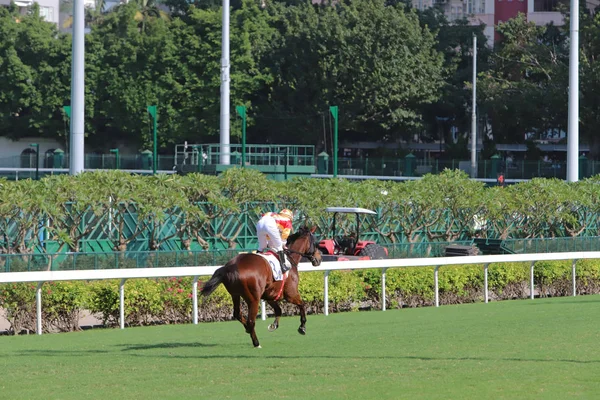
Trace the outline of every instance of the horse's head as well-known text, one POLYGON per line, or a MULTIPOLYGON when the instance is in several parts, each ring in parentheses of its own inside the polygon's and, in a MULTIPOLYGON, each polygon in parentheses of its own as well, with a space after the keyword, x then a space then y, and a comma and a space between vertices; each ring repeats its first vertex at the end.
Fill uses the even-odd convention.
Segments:
POLYGON ((288 250, 292 252, 300 255, 309 259, 313 266, 320 266, 322 259, 321 254, 316 245, 316 240, 314 234, 316 227, 309 228, 305 226, 302 227, 295 233, 290 236, 287 241, 288 250))

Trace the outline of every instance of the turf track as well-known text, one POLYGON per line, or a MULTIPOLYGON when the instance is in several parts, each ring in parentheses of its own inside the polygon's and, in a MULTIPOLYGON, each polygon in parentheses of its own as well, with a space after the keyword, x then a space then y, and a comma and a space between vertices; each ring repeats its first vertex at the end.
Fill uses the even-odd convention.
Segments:
POLYGON ((268 322, 258 321, 257 331, 263 349, 254 349, 239 322, 118 329, 97 329, 77 333, 36 336, 0 337, 0 399, 336 399, 535 399, 600 398, 600 361, 599 338, 600 296, 582 296, 574 298, 542 299, 428 308, 308 316, 307 336, 296 334, 299 317, 284 318, 278 331, 270 334, 266 329, 268 322))

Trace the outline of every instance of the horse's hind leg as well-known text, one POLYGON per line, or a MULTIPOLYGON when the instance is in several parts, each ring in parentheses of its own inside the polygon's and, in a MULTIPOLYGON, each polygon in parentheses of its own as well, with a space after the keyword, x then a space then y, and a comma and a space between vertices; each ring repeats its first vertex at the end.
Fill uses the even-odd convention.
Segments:
POLYGON ((246 321, 242 314, 241 313, 241 299, 239 295, 232 295, 233 307, 233 317, 240 322, 246 327, 246 321))
POLYGON ((246 332, 250 334, 253 344, 256 349, 261 347, 257 338, 255 331, 255 325, 256 319, 258 312, 259 301, 254 300, 249 302, 247 300, 248 308, 248 317, 246 325, 246 332))
POLYGON ((286 296, 286 300, 289 302, 293 304, 298 305, 300 313, 300 318, 301 324, 299 328, 298 327, 298 332, 303 335, 307 334, 306 333, 306 326, 305 328, 306 321, 306 317, 305 306, 303 301, 299 293, 295 293, 294 295, 290 296, 286 296))
POLYGON ((278 302, 270 300, 268 303, 273 309, 275 313, 275 321, 267 327, 269 331, 274 331, 278 328, 279 322, 280 316, 281 318, 282 312, 281 308, 278 303, 278 302))

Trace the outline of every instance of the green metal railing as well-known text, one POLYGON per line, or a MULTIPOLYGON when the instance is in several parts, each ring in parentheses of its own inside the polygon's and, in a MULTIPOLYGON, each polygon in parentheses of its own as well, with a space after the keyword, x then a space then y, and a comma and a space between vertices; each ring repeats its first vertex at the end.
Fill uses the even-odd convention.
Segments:
MULTIPOLYGON (((309 145, 283 145, 279 144, 265 145, 250 144, 245 146, 245 152, 246 156, 245 165, 276 166, 280 165, 299 166, 314 166, 316 161, 315 146, 309 145)), ((220 164, 221 148, 221 144, 190 144, 186 145, 176 145, 174 162, 178 165, 192 165, 199 166, 220 164)), ((230 144, 230 164, 235 165, 241 165, 243 149, 241 144, 230 144)))
POLYGON ((515 253, 539 253, 562 252, 587 251, 600 251, 600 237, 578 237, 568 238, 562 237, 560 238, 546 238, 524 239, 508 239, 503 241, 503 247, 509 249, 515 253))
POLYGON ((239 253, 250 251, 248 250, 238 249, 234 250, 194 251, 160 251, 156 252, 144 251, 113 252, 101 253, 60 253, 17 255, 0 255, 0 272, 60 271, 110 269, 139 268, 177 267, 194 266, 222 265, 239 253))
MULTIPOLYGON (((374 176, 394 176, 419 177, 429 173, 439 173, 446 169, 462 169, 467 170, 470 166, 470 160, 460 160, 456 159, 446 160, 428 160, 406 157, 364 157, 360 158, 340 158, 338 162, 338 175, 374 176)), ((477 178, 496 179, 499 173, 503 173, 506 179, 529 179, 538 177, 566 179, 566 162, 524 161, 512 161, 508 164, 496 157, 495 159, 478 161, 478 167, 477 178)), ((600 161, 596 161, 579 158, 579 178, 583 179, 600 173, 600 161)), ((333 161, 329 158, 326 169, 329 174, 333 173, 333 161)))
MULTIPOLYGON (((196 251, 141 251, 90 253, 63 253, 12 255, 0 255, 0 272, 56 271, 102 269, 145 268, 198 266, 222 265, 239 253, 254 251, 256 249, 228 249, 224 250, 196 251)), ((510 239, 502 242, 503 247, 517 254, 532 253, 564 252, 583 251, 600 251, 600 237, 584 238, 521 239, 510 239)), ((385 246, 388 250, 389 258, 407 258, 440 257, 444 256, 446 247, 450 245, 461 245, 468 246, 473 244, 472 240, 450 242, 430 242, 391 244, 385 246)))
MULTIPOLYGON (((315 154, 315 146, 291 145, 245 145, 245 166, 254 167, 264 172, 272 178, 281 179, 275 174, 286 174, 287 170, 278 170, 277 167, 289 167, 289 176, 294 176, 295 169, 315 167, 311 170, 301 170, 303 175, 312 173, 333 174, 333 159, 330 155, 315 154)), ((410 154, 404 157, 362 157, 356 158, 342 157, 338 158, 338 175, 419 177, 429 173, 437 174, 446 169, 470 169, 470 160, 418 158, 410 154)), ((478 161, 477 178, 496 179, 499 173, 503 173, 506 179, 528 179, 539 177, 566 179, 566 162, 560 161, 547 162, 542 160, 534 161, 515 160, 507 162, 495 155, 492 159, 478 161)), ((173 171, 174 167, 186 172, 213 172, 208 166, 220 165, 220 144, 194 144, 192 145, 177 145, 175 155, 158 155, 157 166, 158 171, 173 171)), ((115 152, 107 154, 85 154, 85 169, 114 169, 152 171, 152 154, 148 151, 144 153, 124 155, 115 152)), ((35 168, 36 156, 29 153, 28 155, 0 158, 0 175, 12 179, 34 178, 35 170, 16 171, 20 168, 35 168)), ((62 153, 41 155, 39 160, 40 176, 68 172, 59 168, 69 168, 69 155, 62 153)), ((600 173, 600 161, 589 160, 582 156, 579 160, 579 178, 583 179, 600 173)), ((242 144, 230 144, 230 162, 231 166, 242 165, 242 144)))

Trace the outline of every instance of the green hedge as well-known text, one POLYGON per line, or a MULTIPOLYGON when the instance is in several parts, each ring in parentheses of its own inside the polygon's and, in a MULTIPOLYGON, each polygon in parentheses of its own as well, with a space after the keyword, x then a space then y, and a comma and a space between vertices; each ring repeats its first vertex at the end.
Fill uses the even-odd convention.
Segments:
MULTIPOLYGON (((80 318, 85 310, 91 312, 107 327, 119 325, 119 280, 94 281, 50 282, 42 286, 43 331, 48 332, 78 331, 80 318)), ((159 324, 188 323, 192 321, 192 278, 130 279, 125 284, 125 322, 127 326, 159 324)), ((379 309, 381 305, 381 270, 355 270, 351 271, 332 271, 329 276, 329 307, 332 312, 379 309)), ((386 273, 386 295, 389 308, 428 306, 434 303, 433 267, 389 268, 386 273)), ((439 269, 440 304, 453 304, 483 301, 483 265, 444 266, 439 269)), ((35 285, 30 283, 0 284, 0 308, 4 309, 11 326, 10 332, 35 331, 35 285)), ((525 298, 529 296, 530 263, 489 264, 488 274, 489 296, 494 300, 525 298)), ((540 261, 535 264, 534 275, 536 296, 566 296, 572 293, 571 261, 540 261)), ((222 284, 209 298, 199 297, 199 321, 232 320, 232 301, 222 284)), ((301 272, 300 292, 306 304, 308 313, 317 313, 323 310, 324 272, 301 272)), ((577 290, 579 294, 600 293, 600 260, 582 260, 577 263, 577 290)), ((285 315, 297 314, 297 307, 283 302, 282 307, 285 315)))

